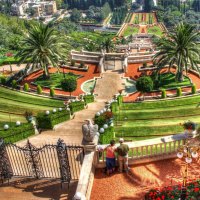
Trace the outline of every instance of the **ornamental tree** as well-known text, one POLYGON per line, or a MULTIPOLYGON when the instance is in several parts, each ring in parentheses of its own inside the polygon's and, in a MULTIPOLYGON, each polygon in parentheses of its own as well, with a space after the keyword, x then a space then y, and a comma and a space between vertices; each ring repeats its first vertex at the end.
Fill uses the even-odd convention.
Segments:
POLYGON ((77 81, 75 76, 68 76, 61 81, 61 86, 64 91, 69 92, 70 92, 70 96, 71 96, 71 92, 75 91, 77 87, 77 81))
MULTIPOLYGON (((153 82, 150 76, 145 76, 138 78, 136 82, 136 89, 144 95, 144 93, 149 92, 153 89, 153 82)), ((143 97, 144 99, 144 96, 143 97)))

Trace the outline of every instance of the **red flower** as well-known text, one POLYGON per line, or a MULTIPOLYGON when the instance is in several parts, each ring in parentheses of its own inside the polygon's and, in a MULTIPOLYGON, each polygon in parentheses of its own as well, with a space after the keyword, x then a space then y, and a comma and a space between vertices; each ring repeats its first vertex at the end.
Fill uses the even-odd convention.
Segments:
POLYGON ((171 196, 171 199, 174 199, 174 196, 171 196))
POLYGON ((161 199, 164 200, 166 198, 164 197, 166 196, 162 195, 161 199))
POLYGON ((159 197, 157 197, 156 200, 161 200, 161 198, 159 197))
POLYGON ((10 52, 7 52, 6 55, 8 57, 12 57, 14 55, 10 52))
POLYGON ((194 188, 194 192, 198 192, 200 189, 198 188, 194 188))

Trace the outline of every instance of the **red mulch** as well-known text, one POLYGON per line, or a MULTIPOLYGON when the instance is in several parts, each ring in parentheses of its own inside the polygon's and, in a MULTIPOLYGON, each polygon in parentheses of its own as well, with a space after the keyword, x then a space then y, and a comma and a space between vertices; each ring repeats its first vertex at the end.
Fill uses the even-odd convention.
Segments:
MULTIPOLYGON (((82 75, 84 76, 80 78, 79 78, 77 82, 77 88, 72 94, 73 96, 77 96, 83 93, 84 93, 81 89, 81 84, 86 81, 94 78, 95 77, 99 77, 100 75, 99 71, 98 70, 98 65, 88 64, 89 68, 87 72, 78 71, 76 70, 64 69, 65 74, 66 73, 71 72, 75 74, 82 75)), ((36 86, 30 84, 35 80, 35 79, 43 74, 43 70, 40 70, 40 71, 33 73, 30 75, 23 81, 21 85, 24 85, 24 83, 29 83, 31 89, 36 89, 36 86)), ((55 90, 55 94, 70 95, 70 93, 68 92, 57 90, 55 90)), ((57 68, 50 68, 49 71, 50 73, 54 73, 57 72, 57 68)), ((45 92, 49 92, 49 89, 47 88, 43 88, 44 93, 45 92)), ((63 71, 63 69, 60 69, 61 74, 63 71)))
MULTIPOLYGON (((127 73, 125 73, 125 77, 130 77, 130 78, 135 80, 141 76, 142 74, 142 72, 139 72, 139 66, 143 65, 141 64, 129 64, 128 67, 127 73)), ((187 74, 192 81, 196 86, 197 89, 200 89, 200 77, 197 75, 191 72, 190 72, 187 74)), ((123 100, 125 102, 132 102, 136 100, 137 98, 138 97, 142 95, 138 92, 131 94, 127 97, 124 97, 123 100)), ((152 93, 147 93, 146 96, 156 96, 161 94, 161 92, 150 92, 152 93)), ((187 92, 191 91, 191 87, 186 87, 182 89, 183 92, 187 92)), ((176 90, 169 90, 171 91, 167 91, 167 94, 176 94, 176 90)), ((168 71, 168 69, 166 68, 161 70, 161 73, 164 73, 168 71)), ((175 73, 175 68, 171 68, 171 72, 175 73)), ((149 75, 151 71, 147 71, 146 74, 149 75)), ((151 63, 146 63, 149 64, 153 64, 151 63)))
MULTIPOLYGON (((170 185, 176 185, 182 183, 182 174, 184 167, 184 161, 179 159, 170 159, 168 160, 164 160, 145 164, 135 165, 131 166, 131 170, 128 174, 124 173, 119 173, 117 172, 110 176, 104 174, 101 169, 97 169, 95 173, 95 177, 91 196, 91 200, 143 200, 146 192, 153 188, 162 187, 170 185)), ((189 175, 188 173, 189 180, 197 178, 200 179, 200 169, 199 171, 200 164, 194 161, 189 167, 189 175)))

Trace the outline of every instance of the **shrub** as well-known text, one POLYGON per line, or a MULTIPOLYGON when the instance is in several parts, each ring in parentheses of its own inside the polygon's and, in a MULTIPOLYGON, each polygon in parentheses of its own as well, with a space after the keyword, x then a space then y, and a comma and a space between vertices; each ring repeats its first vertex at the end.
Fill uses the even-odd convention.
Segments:
POLYGON ((138 91, 142 93, 149 92, 153 89, 153 82, 150 76, 145 76, 138 78, 136 82, 136 87, 138 91))
POLYGON ((47 113, 38 113, 36 117, 38 125, 39 128, 44 129, 53 129, 53 128, 55 125, 68 120, 70 119, 70 112, 66 110, 61 110, 63 111, 58 111, 55 113, 51 113, 48 115, 45 114, 47 113))
POLYGON ((103 126, 105 124, 106 124, 107 119, 105 115, 101 115, 99 116, 95 116, 94 123, 98 125, 99 128, 103 126))
POLYGON ((192 85, 192 86, 191 90, 192 94, 196 94, 196 85, 192 85))
POLYGON ((73 60, 71 60, 71 66, 75 66, 75 61, 73 60))
POLYGON ((166 98, 166 91, 167 90, 163 89, 160 91, 162 92, 161 97, 162 99, 166 98))
POLYGON ((7 80, 5 76, 1 76, 0 80, 2 85, 5 85, 6 84, 6 80, 7 80))
POLYGON ((107 128, 103 134, 100 134, 99 140, 101 144, 109 144, 112 139, 114 139, 114 128, 111 126, 107 128))
POLYGON ((85 104, 87 104, 93 102, 94 102, 94 95, 87 95, 83 96, 83 97, 85 104))
POLYGON ((145 61, 143 64, 143 68, 146 68, 147 67, 147 63, 145 61))
POLYGON ((16 88, 17 86, 17 81, 16 80, 12 80, 12 88, 16 88))
POLYGON ((177 95, 178 97, 182 96, 182 91, 180 87, 178 87, 177 90, 177 95))
POLYGON ((76 77, 72 76, 68 76, 61 81, 61 86, 64 91, 69 92, 70 92, 70 96, 71 96, 71 92, 75 91, 77 87, 77 82, 76 77))
POLYGON ((40 85, 38 85, 37 88, 37 94, 41 94, 42 93, 42 89, 40 85))
POLYGON ((29 85, 30 84, 26 83, 24 85, 24 91, 28 92, 29 90, 29 85))
POLYGON ((120 105, 123 103, 123 99, 122 95, 119 95, 117 98, 119 106, 120 105))
POLYGON ((55 92, 53 87, 51 87, 50 90, 50 96, 53 97, 55 96, 55 92))
POLYGON ((71 109, 72 114, 77 111, 83 110, 85 105, 85 103, 81 101, 76 101, 78 102, 71 102, 69 105, 70 111, 71 109))
POLYGON ((111 105, 111 108, 112 112, 117 112, 119 109, 118 103, 117 102, 113 102, 111 105))
POLYGON ((32 135, 34 135, 35 132, 32 124, 30 123, 24 123, 26 124, 22 124, 19 126, 9 126, 11 127, 7 130, 0 130, 0 137, 4 139, 6 143, 7 142, 11 142, 13 143, 23 139, 27 138, 32 135))
POLYGON ((81 60, 79 67, 82 68, 85 66, 85 63, 82 61, 81 60))

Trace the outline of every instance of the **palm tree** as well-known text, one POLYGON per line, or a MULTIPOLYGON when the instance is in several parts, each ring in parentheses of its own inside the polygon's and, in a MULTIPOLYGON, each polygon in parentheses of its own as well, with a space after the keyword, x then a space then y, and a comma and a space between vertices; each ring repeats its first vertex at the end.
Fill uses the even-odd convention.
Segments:
POLYGON ((200 34, 200 33, 196 31, 194 26, 182 22, 176 26, 173 32, 172 32, 164 38, 162 38, 157 42, 157 46, 159 51, 154 57, 154 61, 157 65, 158 67, 158 71, 164 67, 167 63, 169 65, 169 69, 174 65, 178 66, 177 67, 176 78, 181 83, 184 79, 183 73, 185 69, 186 74, 189 68, 191 68, 199 72, 198 64, 200 63, 200 46, 198 42, 200 34))
POLYGON ((114 45, 111 39, 110 38, 106 38, 101 44, 102 48, 105 49, 108 54, 114 47, 114 45))
POLYGON ((64 61, 65 55, 66 57, 65 50, 65 45, 63 38, 59 35, 57 31, 52 28, 49 27, 49 25, 45 25, 41 23, 37 23, 37 24, 27 27, 28 31, 27 34, 21 43, 21 50, 17 53, 16 57, 19 58, 19 64, 24 63, 22 62, 28 61, 27 66, 30 66, 31 62, 33 68, 38 67, 43 69, 45 77, 48 78, 49 76, 49 65, 51 65, 58 68, 58 64, 60 61, 64 61))

